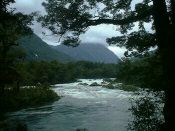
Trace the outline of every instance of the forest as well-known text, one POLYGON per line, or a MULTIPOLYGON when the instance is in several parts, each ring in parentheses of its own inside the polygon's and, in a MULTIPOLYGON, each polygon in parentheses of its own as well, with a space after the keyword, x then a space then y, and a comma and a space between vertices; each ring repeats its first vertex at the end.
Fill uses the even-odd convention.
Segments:
POLYGON ((74 82, 78 79, 83 78, 81 79, 104 78, 112 78, 116 77, 117 67, 117 65, 115 64, 111 64, 95 63, 83 61, 70 63, 60 63, 57 61, 53 61, 49 62, 45 61, 29 61, 31 62, 26 62, 21 64, 18 71, 20 70, 22 76, 20 81, 23 86, 40 84, 49 85, 64 83, 74 82))
MULTIPOLYGON (((154 117, 157 101, 153 102, 148 99, 142 99, 132 106, 131 111, 136 118, 131 125, 132 130, 142 130, 149 131, 150 129, 163 131, 168 130, 175 130, 174 122, 175 120, 174 92, 175 80, 175 56, 174 52, 175 30, 175 0, 144 0, 140 3, 133 0, 124 1, 124 0, 113 1, 103 0, 88 0, 84 1, 80 0, 47 0, 41 4, 45 9, 47 13, 44 16, 35 12, 31 14, 27 15, 20 12, 15 12, 14 9, 9 9, 9 5, 16 2, 15 0, 2 0, 0 3, 0 65, 0 111, 5 111, 9 108, 20 109, 21 103, 26 103, 23 105, 32 106, 42 104, 46 102, 52 102, 60 98, 50 87, 51 84, 70 82, 74 81, 78 78, 104 78, 115 77, 118 82, 134 85, 143 88, 148 88, 155 92, 160 91, 164 91, 163 104, 163 121, 158 121, 159 117, 155 116, 154 117), (110 64, 83 62, 84 61, 64 64, 56 61, 46 62, 48 61, 24 61, 26 53, 20 50, 16 50, 19 45, 18 40, 22 37, 34 33, 30 27, 34 19, 41 23, 42 27, 50 30, 54 35, 58 35, 61 43, 68 46, 78 46, 80 43, 80 35, 86 32, 89 27, 104 24, 111 24, 116 26, 121 35, 115 37, 107 38, 106 41, 109 45, 115 45, 119 47, 124 47, 128 50, 124 53, 124 57, 118 65, 110 64), (20 87, 24 86, 29 86, 28 85, 37 87, 39 88, 24 89, 20 87), (151 24, 151 31, 146 28, 146 24, 151 24), (133 28, 137 26, 136 30, 133 28), (135 2, 134 8, 132 7, 135 2)), ((158 99, 160 92, 154 96, 158 99)))

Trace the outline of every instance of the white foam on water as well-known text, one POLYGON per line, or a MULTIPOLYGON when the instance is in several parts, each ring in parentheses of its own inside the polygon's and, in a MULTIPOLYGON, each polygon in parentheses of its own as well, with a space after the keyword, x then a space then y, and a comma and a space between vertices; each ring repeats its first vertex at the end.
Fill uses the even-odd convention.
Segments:
POLYGON ((125 91, 124 91, 117 89, 110 89, 104 88, 101 86, 87 86, 95 82, 99 84, 101 84, 103 81, 103 79, 80 79, 78 80, 82 82, 78 82, 65 84, 59 84, 55 85, 54 91, 58 93, 59 95, 64 96, 68 96, 81 99, 87 99, 104 98, 111 98, 124 99, 129 98, 133 96, 133 93, 125 91), (84 86, 79 84, 80 83, 84 83, 89 84, 84 86))
POLYGON ((104 81, 101 79, 80 79, 79 82, 54 85, 55 88, 52 88, 55 92, 64 97, 63 98, 51 104, 44 106, 32 108, 25 109, 14 113, 9 113, 9 118, 12 118, 11 121, 15 121, 20 118, 23 121, 27 121, 28 126, 29 130, 34 131, 32 130, 46 131, 50 130, 55 131, 70 131, 75 130, 80 127, 86 128, 93 131, 107 131, 105 130, 115 131, 116 129, 122 131, 126 131, 126 126, 128 122, 130 115, 128 112, 129 104, 128 99, 134 95, 130 92, 124 91, 117 89, 108 89, 101 86, 91 86, 89 85, 95 82, 100 85, 104 81), (85 82, 87 84, 81 84, 85 82))
POLYGON ((79 81, 81 81, 83 83, 87 83, 89 85, 95 82, 98 84, 101 84, 103 81, 103 79, 79 79, 79 81))

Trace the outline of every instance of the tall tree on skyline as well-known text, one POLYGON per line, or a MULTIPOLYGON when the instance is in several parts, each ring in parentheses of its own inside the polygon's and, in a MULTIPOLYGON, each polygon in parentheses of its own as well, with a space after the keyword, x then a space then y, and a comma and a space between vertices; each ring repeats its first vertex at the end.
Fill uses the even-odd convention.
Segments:
POLYGON ((106 39, 109 44, 115 44, 121 47, 123 46, 127 48, 130 53, 125 55, 133 55, 144 54, 148 52, 151 47, 158 47, 157 51, 160 56, 161 60, 161 64, 163 65, 164 78, 167 82, 164 88, 165 94, 165 100, 164 113, 165 123, 162 129, 174 129, 175 113, 174 111, 175 109, 173 88, 175 88, 175 62, 174 46, 173 42, 175 41, 175 0, 169 0, 168 1, 162 0, 144 0, 139 3, 133 4, 137 1, 131 0, 119 0, 115 1, 103 0, 47 0, 43 4, 46 10, 47 15, 40 17, 39 21, 41 21, 43 27, 47 27, 49 29, 55 34, 62 36, 64 39, 63 43, 66 45, 70 45, 75 46, 80 43, 79 38, 80 34, 85 33, 90 26, 94 26, 102 24, 111 24, 116 25, 123 36, 118 36, 106 39), (146 30, 144 26, 145 23, 149 23, 152 24, 152 28, 155 33, 151 33, 146 30), (138 22, 139 27, 138 31, 132 31, 133 27, 136 26, 136 22, 138 22), (133 9, 134 4, 135 8, 133 9), (128 32, 131 31, 131 33, 128 32))
MULTIPOLYGON (((15 57, 12 61, 12 57, 8 55, 11 50, 12 53, 13 47, 18 46, 17 40, 22 36, 31 32, 32 32, 29 26, 31 24, 32 16, 26 15, 23 14, 18 12, 16 13, 15 14, 14 9, 10 9, 9 6, 10 4, 15 3, 15 0, 1 0, 0 3, 0 46, 0 92, 3 92, 4 88, 5 88, 6 84, 12 83, 13 80, 17 80, 19 74, 17 70, 15 70, 14 63, 15 57)), ((22 57, 17 54, 16 55, 16 59, 22 57)))

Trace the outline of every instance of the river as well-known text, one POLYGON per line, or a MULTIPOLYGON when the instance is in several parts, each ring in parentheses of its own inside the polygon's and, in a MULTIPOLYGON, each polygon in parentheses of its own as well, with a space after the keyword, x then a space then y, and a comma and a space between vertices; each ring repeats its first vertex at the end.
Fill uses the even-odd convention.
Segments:
POLYGON ((7 114, 8 120, 12 123, 22 122, 27 124, 28 131, 75 131, 78 129, 86 129, 89 131, 126 131, 128 122, 131 117, 131 113, 127 110, 130 106, 129 100, 133 95, 132 93, 116 89, 116 90, 103 88, 102 86, 88 86, 95 81, 101 85, 102 79, 80 79, 80 82, 71 83, 65 84, 58 84, 53 86, 53 90, 63 97, 59 100, 51 104, 44 106, 33 108, 24 109, 19 111, 7 114), (89 85, 83 85, 80 83, 86 83, 89 85))

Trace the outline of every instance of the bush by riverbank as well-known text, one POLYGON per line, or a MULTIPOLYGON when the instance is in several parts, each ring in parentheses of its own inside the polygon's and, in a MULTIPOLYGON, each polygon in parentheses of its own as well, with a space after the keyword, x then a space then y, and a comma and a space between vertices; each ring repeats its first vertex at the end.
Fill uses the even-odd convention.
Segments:
POLYGON ((132 92, 140 90, 139 89, 139 88, 133 85, 127 85, 122 83, 118 83, 114 84, 109 83, 109 84, 103 86, 104 88, 113 89, 118 89, 126 91, 132 91, 132 92))
POLYGON ((48 102, 52 102, 59 99, 60 97, 52 90, 48 87, 46 87, 38 86, 38 87, 20 88, 19 92, 18 90, 17 92, 11 89, 6 89, 2 95, 1 93, 0 100, 0 112, 2 113, 10 111, 14 111, 25 108, 42 105, 48 103, 48 102))

